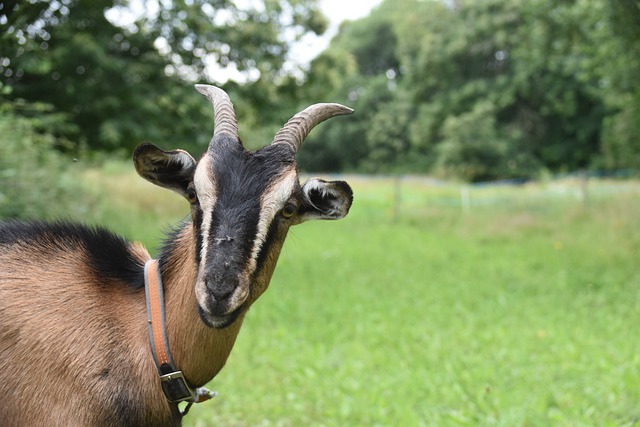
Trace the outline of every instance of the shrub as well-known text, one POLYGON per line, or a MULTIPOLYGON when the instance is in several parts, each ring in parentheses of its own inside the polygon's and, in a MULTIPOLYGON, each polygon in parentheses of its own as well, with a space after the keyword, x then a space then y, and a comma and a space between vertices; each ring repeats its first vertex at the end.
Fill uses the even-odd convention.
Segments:
POLYGON ((5 112, 0 117, 0 218, 49 218, 74 216, 87 209, 88 201, 77 176, 77 171, 73 159, 62 154, 53 148, 58 142, 53 135, 36 131, 40 119, 17 116, 11 111, 5 112))

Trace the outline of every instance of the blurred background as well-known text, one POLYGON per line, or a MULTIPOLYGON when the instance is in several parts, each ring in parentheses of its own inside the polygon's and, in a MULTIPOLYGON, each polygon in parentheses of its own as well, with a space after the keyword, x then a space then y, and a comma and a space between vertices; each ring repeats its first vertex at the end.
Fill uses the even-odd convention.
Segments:
POLYGON ((192 410, 185 425, 273 426, 484 426, 640 426, 640 186, 640 2, 636 0, 211 0, 5 0, 0 3, 0 218, 68 218, 107 226, 145 244, 153 251, 169 226, 187 216, 189 210, 180 198, 138 179, 129 158, 140 142, 151 141, 166 149, 184 148, 197 157, 207 146, 214 126, 211 105, 192 88, 195 83, 212 83, 226 89, 234 103, 244 144, 251 150, 266 145, 289 117, 314 102, 339 102, 354 108, 357 114, 324 122, 314 130, 297 156, 301 172, 343 177, 355 187, 355 203, 348 218, 338 223, 306 224, 291 231, 271 287, 249 315, 227 367, 210 385, 222 395, 192 410))

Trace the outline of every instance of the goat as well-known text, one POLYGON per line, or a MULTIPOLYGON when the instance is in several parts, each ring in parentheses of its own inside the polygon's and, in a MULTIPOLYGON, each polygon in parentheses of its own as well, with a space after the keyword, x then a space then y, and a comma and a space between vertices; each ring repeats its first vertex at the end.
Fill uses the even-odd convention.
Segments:
MULTIPOLYGON (((145 296, 145 266, 151 258, 145 249, 99 227, 89 227, 67 222, 30 222, 8 221, 0 225, 0 424, 10 426, 181 426, 182 415, 177 403, 167 401, 150 347, 145 296)), ((200 387, 214 378, 226 362, 249 307, 267 289, 289 227, 310 219, 339 219, 348 214, 354 195, 346 182, 311 179, 300 185, 296 163, 296 152, 312 128, 329 117, 352 113, 351 109, 338 104, 315 104, 293 116, 275 136, 272 143, 254 152, 246 151, 239 139, 233 105, 224 90, 208 85, 196 85, 196 89, 207 97, 214 107, 214 133, 207 149, 198 162, 183 150, 165 151, 147 142, 139 146, 132 155, 136 171, 146 180, 179 193, 190 202, 191 216, 169 233, 156 261, 164 287, 166 335, 175 362, 189 387, 200 387)))

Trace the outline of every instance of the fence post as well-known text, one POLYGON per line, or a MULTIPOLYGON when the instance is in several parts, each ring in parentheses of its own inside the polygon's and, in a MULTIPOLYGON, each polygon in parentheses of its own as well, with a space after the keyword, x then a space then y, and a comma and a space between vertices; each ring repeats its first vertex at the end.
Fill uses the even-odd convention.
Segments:
POLYGON ((401 195, 402 178, 400 175, 396 175, 394 181, 394 202, 393 217, 394 221, 398 221, 400 217, 401 210, 402 194, 401 195))
POLYGON ((589 203, 589 194, 588 190, 589 178, 588 171, 583 169, 580 173, 581 181, 581 195, 583 206, 588 209, 589 203))
POLYGON ((462 185, 460 188, 461 206, 464 213, 466 214, 470 212, 470 208, 471 206, 469 188, 467 185, 462 185))

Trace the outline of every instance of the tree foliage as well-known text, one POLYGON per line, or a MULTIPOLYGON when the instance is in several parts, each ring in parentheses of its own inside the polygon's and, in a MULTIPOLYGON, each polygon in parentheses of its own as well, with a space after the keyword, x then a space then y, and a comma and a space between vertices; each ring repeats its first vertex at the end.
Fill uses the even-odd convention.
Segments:
MULTIPOLYGON (((47 218, 64 217, 74 214, 80 215, 93 202, 81 186, 72 159, 52 149, 55 139, 52 135, 40 132, 36 129, 49 125, 40 122, 37 118, 31 119, 19 116, 4 110, 0 117, 0 135, 10 135, 0 143, 0 217, 27 218, 47 218)), ((45 116, 48 121, 60 121, 61 117, 50 114, 45 116)), ((48 109, 43 104, 31 106, 35 109, 48 109)))
MULTIPOLYGON (((290 39, 298 38, 307 33, 324 31, 327 22, 319 12, 314 1, 288 0, 265 0, 261 2, 207 1, 202 0, 142 1, 147 13, 136 16, 124 0, 38 0, 29 2, 4 2, 0 11, 0 68, 3 101, 15 104, 39 102, 51 104, 55 112, 67 115, 71 127, 49 131, 73 143, 62 149, 75 150, 82 146, 101 151, 130 150, 144 139, 195 149, 208 141, 211 130, 211 110, 191 86, 192 82, 208 80, 207 68, 233 65, 242 78, 251 82, 253 100, 269 100, 254 107, 268 112, 272 89, 265 83, 279 79, 286 80, 284 69, 290 39)), ((241 103, 239 115, 254 115, 246 103, 241 103)), ((37 115, 37 111, 22 108, 24 115, 37 115)), ((229 85, 231 91, 242 91, 239 85, 229 85)))
POLYGON ((261 0, 257 1, 203 0, 141 1, 146 13, 132 13, 128 0, 33 0, 21 2, 7 0, 0 5, 0 96, 5 110, 38 123, 37 131, 48 133, 58 150, 129 151, 142 140, 199 151, 209 141, 211 109, 191 87, 191 82, 208 80, 222 67, 231 70, 232 80, 226 83, 242 125, 239 133, 250 149, 266 144, 288 117, 313 102, 336 101, 355 107, 357 113, 347 119, 333 120, 314 131, 298 158, 303 168, 317 170, 436 173, 471 180, 534 176, 544 170, 553 172, 589 168, 640 168, 640 2, 636 0, 481 0, 386 0, 366 18, 343 24, 328 49, 313 61, 303 78, 290 72, 289 43, 309 33, 322 33, 328 25, 315 0, 261 0))
MULTIPOLYGON (((640 10, 638 1, 618 0, 614 1, 490 0, 480 2, 397 0, 386 0, 368 18, 344 25, 330 47, 312 65, 307 83, 311 92, 325 71, 327 58, 343 58, 356 64, 329 85, 330 94, 354 105, 357 112, 367 117, 356 136, 347 122, 335 123, 315 136, 325 141, 340 133, 356 139, 368 150, 344 150, 340 165, 362 170, 433 172, 474 180, 533 176, 542 169, 559 171, 593 167, 640 167, 638 74, 640 10)), ((327 168, 327 159, 320 156, 316 159, 307 159, 309 168, 327 168)))

